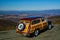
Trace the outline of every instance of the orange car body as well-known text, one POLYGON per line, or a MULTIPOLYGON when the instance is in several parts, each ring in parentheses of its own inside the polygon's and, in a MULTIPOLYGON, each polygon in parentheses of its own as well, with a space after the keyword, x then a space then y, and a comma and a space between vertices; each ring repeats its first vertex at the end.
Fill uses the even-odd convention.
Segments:
POLYGON ((19 23, 17 24, 24 23, 25 27, 23 30, 19 30, 18 25, 16 28, 16 32, 20 34, 23 34, 28 35, 34 32, 36 28, 37 29, 42 30, 46 28, 47 28, 48 24, 47 20, 45 18, 41 17, 36 17, 32 18, 23 18, 17 22, 19 23))

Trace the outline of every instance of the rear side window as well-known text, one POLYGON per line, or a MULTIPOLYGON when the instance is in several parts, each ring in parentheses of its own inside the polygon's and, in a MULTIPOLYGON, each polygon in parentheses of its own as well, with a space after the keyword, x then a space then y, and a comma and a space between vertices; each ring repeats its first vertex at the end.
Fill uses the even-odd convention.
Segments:
POLYGON ((37 20, 32 21, 32 25, 35 24, 39 23, 41 21, 39 19, 37 20))

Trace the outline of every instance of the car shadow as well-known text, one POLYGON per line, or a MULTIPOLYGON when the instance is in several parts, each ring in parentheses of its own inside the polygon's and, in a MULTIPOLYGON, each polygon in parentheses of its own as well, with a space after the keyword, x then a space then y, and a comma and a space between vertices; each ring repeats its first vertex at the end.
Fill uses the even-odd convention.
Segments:
MULTIPOLYGON (((41 30, 38 35, 38 36, 42 33, 46 32, 48 29, 47 28, 42 30, 41 30)), ((27 36, 25 37, 32 38, 37 36, 34 36, 33 32, 30 36, 27 36)), ((54 27, 53 25, 52 28, 54 27)), ((50 30, 51 30, 51 29, 50 28, 50 30)))
POLYGON ((42 33, 48 30, 49 29, 45 29, 41 31, 40 31, 38 35, 36 36, 34 36, 33 32, 31 35, 25 37, 31 38, 36 37, 40 35, 42 33))

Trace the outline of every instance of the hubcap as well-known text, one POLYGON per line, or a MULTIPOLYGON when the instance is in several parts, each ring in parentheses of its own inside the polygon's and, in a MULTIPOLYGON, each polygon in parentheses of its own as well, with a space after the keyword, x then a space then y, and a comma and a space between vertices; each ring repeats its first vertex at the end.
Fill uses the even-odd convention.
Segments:
POLYGON ((49 29, 51 29, 51 25, 49 25, 49 29))
POLYGON ((18 29, 21 30, 24 28, 24 24, 22 23, 18 25, 18 29))
POLYGON ((38 30, 35 30, 35 36, 37 36, 39 32, 38 30))

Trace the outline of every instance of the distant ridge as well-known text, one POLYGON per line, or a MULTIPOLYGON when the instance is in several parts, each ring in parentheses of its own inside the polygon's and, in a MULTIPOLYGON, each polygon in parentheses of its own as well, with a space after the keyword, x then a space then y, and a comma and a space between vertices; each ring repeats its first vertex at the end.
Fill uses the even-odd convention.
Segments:
POLYGON ((41 10, 43 11, 37 10, 32 10, 28 11, 30 10, 24 11, 0 11, 0 15, 16 15, 20 16, 22 14, 26 14, 34 16, 33 15, 37 16, 35 15, 39 16, 37 15, 42 16, 53 16, 60 15, 60 9, 53 9, 51 10, 41 10))

